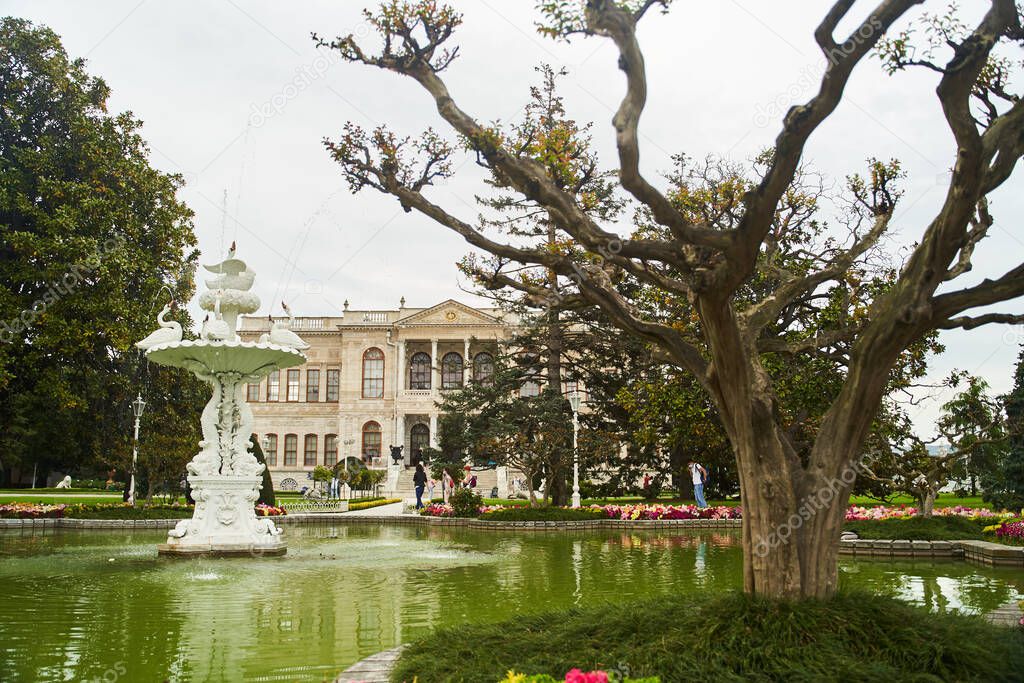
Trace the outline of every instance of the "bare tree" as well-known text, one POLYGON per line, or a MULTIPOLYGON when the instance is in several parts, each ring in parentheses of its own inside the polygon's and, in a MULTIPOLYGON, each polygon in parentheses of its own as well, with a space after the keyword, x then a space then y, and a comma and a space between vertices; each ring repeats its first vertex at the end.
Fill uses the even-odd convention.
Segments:
POLYGON ((993 51, 1001 44, 1022 42, 1021 16, 1013 0, 994 0, 976 27, 947 26, 942 41, 928 59, 910 60, 907 35, 880 44, 891 27, 924 0, 877 0, 867 17, 844 39, 834 35, 856 0, 837 0, 813 34, 828 62, 815 96, 788 111, 757 182, 743 188, 726 212, 708 219, 689 210, 641 174, 638 125, 648 95, 645 64, 636 33, 637 22, 655 7, 666 10, 670 0, 589 0, 585 3, 541 2, 548 23, 541 30, 555 37, 600 36, 616 44, 627 90, 613 119, 621 188, 662 231, 618 235, 575 194, 560 185, 537 158, 508 144, 500 129, 484 124, 458 106, 441 75, 459 53, 449 42, 462 19, 453 9, 434 2, 388 2, 366 16, 382 37, 380 49, 371 53, 350 36, 319 42, 338 50, 345 59, 406 75, 426 89, 441 116, 493 177, 538 208, 569 241, 561 248, 487 236, 484 223, 470 224, 428 198, 426 189, 451 173, 452 148, 432 131, 408 140, 380 128, 369 134, 349 123, 339 141, 326 143, 355 192, 367 186, 394 196, 407 211, 418 211, 496 258, 477 275, 492 286, 517 289, 537 303, 598 306, 621 328, 655 346, 665 358, 690 372, 714 400, 736 455, 742 488, 745 590, 777 597, 830 596, 837 585, 837 541, 861 449, 901 353, 936 330, 1024 320, 1021 316, 999 313, 967 314, 972 309, 1005 301, 1024 294, 1024 264, 977 285, 957 288, 955 280, 969 270, 974 249, 993 223, 986 197, 1008 179, 1024 150, 1024 104, 1009 91, 993 51), (849 184, 857 220, 845 245, 829 241, 793 269, 779 253, 778 215, 799 172, 806 142, 837 108, 854 68, 878 47, 893 72, 916 65, 939 72, 938 102, 955 139, 957 152, 945 201, 888 287, 866 300, 848 296, 839 303, 844 309, 827 332, 801 329, 793 310, 813 305, 830 284, 848 290, 862 262, 888 229, 898 199, 898 166, 874 162, 869 178, 849 184), (844 357, 845 379, 816 428, 813 442, 805 455, 798 452, 785 425, 765 354, 836 353, 844 357), (648 316, 615 285, 627 276, 692 307, 696 325, 677 325, 648 316), (525 265, 560 276, 559 292, 552 292, 548 278, 508 273, 525 265), (749 286, 767 275, 772 287, 764 290, 749 286), (941 48, 951 55, 943 62, 936 56, 941 48))

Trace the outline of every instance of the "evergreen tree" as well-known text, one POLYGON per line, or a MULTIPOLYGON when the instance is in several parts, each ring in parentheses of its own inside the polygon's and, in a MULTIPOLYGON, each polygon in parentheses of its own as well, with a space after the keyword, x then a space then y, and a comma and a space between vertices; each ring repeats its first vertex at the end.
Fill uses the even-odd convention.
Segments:
POLYGON ((1015 511, 1024 511, 1024 349, 1023 347, 1017 362, 1013 390, 1005 397, 1005 407, 1009 440, 1009 445, 994 474, 991 478, 982 482, 984 488, 983 497, 997 507, 1015 511))

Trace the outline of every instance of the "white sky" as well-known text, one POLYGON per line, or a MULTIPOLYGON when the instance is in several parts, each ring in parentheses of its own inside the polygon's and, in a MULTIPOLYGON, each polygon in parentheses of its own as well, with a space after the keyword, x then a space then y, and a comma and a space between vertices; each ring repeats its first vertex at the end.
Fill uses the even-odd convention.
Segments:
MULTIPOLYGON (((474 304, 473 298, 461 291, 454 263, 468 250, 460 238, 369 190, 353 197, 321 145, 323 136, 335 138, 347 119, 369 128, 386 122, 399 133, 414 134, 429 125, 445 130, 425 93, 413 82, 372 68, 346 64, 315 48, 309 35, 365 35, 364 0, 281 2, 239 0, 125 1, 0 0, 0 13, 24 17, 54 28, 72 57, 87 57, 89 71, 104 78, 113 90, 111 111, 129 110, 142 119, 155 166, 187 178, 181 196, 194 210, 203 262, 212 263, 234 238, 258 274, 255 290, 267 306, 286 298, 297 315, 336 315, 347 298, 354 308, 395 308, 403 295, 410 306, 430 305, 450 296, 474 304)), ((649 71, 650 101, 642 122, 643 164, 650 178, 669 167, 669 154, 684 151, 697 159, 712 153, 746 161, 771 142, 787 107, 811 96, 822 62, 811 34, 831 3, 821 0, 718 0, 711 2, 677 1, 668 15, 645 18, 641 33, 649 71)), ((604 160, 614 162, 611 117, 624 87, 613 46, 596 38, 564 45, 537 36, 533 0, 456 0, 465 20, 456 37, 461 56, 445 75, 453 93, 464 109, 486 121, 515 118, 526 102, 535 66, 543 61, 570 69, 564 90, 570 113, 580 121, 595 121, 595 140, 604 160)), ((936 75, 924 72, 885 77, 874 59, 859 66, 842 107, 811 140, 806 158, 836 182, 864 169, 866 157, 899 158, 908 172, 907 192, 896 218, 893 250, 918 238, 941 201, 954 147, 934 95, 936 75)), ((931 365, 934 380, 957 367, 985 377, 996 392, 1007 392, 1024 329, 988 326, 975 331, 943 333, 948 351, 931 365)), ((976 254, 970 282, 999 275, 1020 262, 1024 244, 1020 175, 994 195, 995 226, 976 254)), ((479 170, 470 163, 432 196, 464 219, 474 218, 473 193, 481 191, 479 170)), ((938 400, 917 409, 918 430, 930 435, 938 400)), ((967 19, 976 19, 988 2, 963 0, 967 19)), ((865 16, 874 3, 860 0, 844 29, 865 16)), ((946 4, 932 0, 925 6, 936 12, 946 4)), ((1017 301, 1001 310, 1023 311, 1017 301)))

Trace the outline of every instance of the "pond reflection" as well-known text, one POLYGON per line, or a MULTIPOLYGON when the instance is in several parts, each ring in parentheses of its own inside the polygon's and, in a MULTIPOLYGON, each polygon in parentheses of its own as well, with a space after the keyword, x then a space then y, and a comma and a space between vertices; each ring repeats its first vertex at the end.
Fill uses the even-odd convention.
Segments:
MULTIPOLYGON (((281 558, 172 560, 157 558, 155 548, 164 532, 2 532, 0 540, 0 681, 104 680, 123 670, 130 681, 268 680, 322 681, 362 657, 423 635, 440 624, 492 621, 554 609, 675 594, 735 590, 743 584, 739 533, 705 530, 660 532, 492 533, 450 527, 339 526, 288 527, 289 554, 281 558)), ((982 569, 961 563, 903 563, 843 560, 841 583, 914 600, 935 610, 988 611, 1022 595, 1020 572, 982 569)))

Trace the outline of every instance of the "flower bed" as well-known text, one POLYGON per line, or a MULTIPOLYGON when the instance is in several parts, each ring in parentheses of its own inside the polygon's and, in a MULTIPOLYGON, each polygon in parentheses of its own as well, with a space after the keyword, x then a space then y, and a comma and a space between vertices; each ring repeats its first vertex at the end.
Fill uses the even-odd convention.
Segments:
POLYGON ((1024 519, 1017 519, 1015 520, 1007 520, 1000 523, 989 526, 984 529, 985 534, 993 536, 995 541, 1010 545, 1024 545, 1024 519))
POLYGON ((608 518, 627 520, 676 520, 699 519, 740 519, 742 515, 742 509, 738 507, 731 507, 725 506, 701 508, 694 505, 675 506, 671 505, 651 505, 640 504, 621 506, 617 505, 591 506, 602 510, 608 518))
MULTIPOLYGON (((742 512, 740 508, 723 506, 719 507, 699 508, 695 506, 651 505, 638 504, 622 506, 618 505, 592 506, 575 510, 579 514, 573 515, 571 519, 584 518, 634 520, 676 520, 699 519, 740 519, 742 512)), ((478 514, 486 518, 514 520, 519 517, 532 518, 532 511, 546 511, 544 518, 555 519, 559 511, 570 512, 573 508, 557 507, 543 507, 531 508, 520 506, 485 505, 478 508, 478 514), (508 513, 494 515, 490 513, 508 513)), ((454 517, 453 506, 446 503, 431 503, 420 511, 421 515, 435 517, 454 517)))
POLYGON ((287 514, 287 512, 284 507, 278 507, 267 505, 263 503, 260 503, 255 506, 255 512, 258 517, 283 516, 287 514))
POLYGON ((0 505, 0 518, 15 519, 58 518, 62 518, 68 506, 64 504, 52 505, 28 503, 13 503, 0 505))
MULTIPOLYGON (((845 517, 846 521, 862 521, 892 519, 906 519, 916 516, 918 511, 916 507, 908 506, 898 506, 894 507, 882 506, 850 506, 847 511, 845 517)), ((933 516, 940 517, 954 516, 975 519, 988 519, 997 520, 1012 517, 1012 513, 998 513, 985 508, 971 508, 960 506, 937 508, 933 510, 933 516)))
POLYGON ((401 502, 401 499, 395 498, 376 498, 369 501, 362 501, 354 503, 349 502, 348 511, 353 511, 372 508, 385 505, 401 502))

